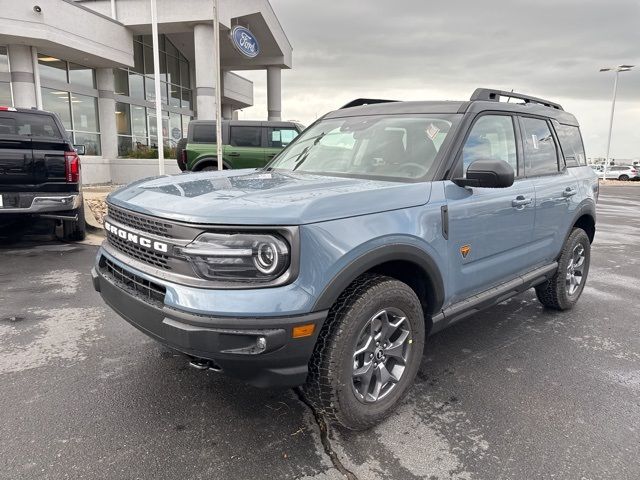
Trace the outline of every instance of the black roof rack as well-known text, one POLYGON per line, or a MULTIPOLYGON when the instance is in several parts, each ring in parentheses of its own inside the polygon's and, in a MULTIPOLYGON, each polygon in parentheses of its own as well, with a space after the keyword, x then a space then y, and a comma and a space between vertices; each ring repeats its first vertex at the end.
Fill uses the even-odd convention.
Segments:
POLYGON ((494 101, 499 102, 501 97, 513 98, 522 100, 526 103, 535 103, 559 110, 564 110, 560 104, 543 99, 518 93, 484 88, 478 88, 473 93, 470 99, 472 101, 476 101, 480 100, 487 101, 494 101))
POLYGON ((342 109, 373 104, 386 103, 397 102, 397 100, 375 99, 360 98, 351 101, 339 108, 342 109))

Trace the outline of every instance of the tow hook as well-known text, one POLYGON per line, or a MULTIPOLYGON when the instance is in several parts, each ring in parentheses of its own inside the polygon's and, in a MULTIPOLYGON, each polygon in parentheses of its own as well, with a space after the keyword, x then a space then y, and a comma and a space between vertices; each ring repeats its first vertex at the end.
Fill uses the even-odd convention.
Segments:
POLYGON ((213 362, 214 361, 203 359, 194 358, 189 362, 189 366, 190 366, 198 370, 208 370, 216 372, 221 372, 222 368, 218 365, 213 362))

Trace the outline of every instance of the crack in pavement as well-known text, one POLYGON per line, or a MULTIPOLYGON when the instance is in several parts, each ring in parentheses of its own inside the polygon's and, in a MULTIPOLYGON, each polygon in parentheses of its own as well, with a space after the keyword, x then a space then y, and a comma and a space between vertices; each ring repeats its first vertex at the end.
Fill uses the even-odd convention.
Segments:
POLYGON ((302 391, 299 387, 294 389, 295 394, 301 402, 309 408, 312 413, 320 432, 320 439, 326 453, 334 467, 348 480, 358 480, 358 477, 352 472, 345 467, 338 457, 331 444, 328 433, 328 425, 322 414, 315 409, 306 399, 302 391))

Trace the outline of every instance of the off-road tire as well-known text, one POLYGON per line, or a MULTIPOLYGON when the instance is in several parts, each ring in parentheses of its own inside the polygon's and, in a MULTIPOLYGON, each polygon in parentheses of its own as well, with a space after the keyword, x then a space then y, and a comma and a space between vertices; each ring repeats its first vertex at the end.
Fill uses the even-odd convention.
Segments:
MULTIPOLYGON (((180 167, 180 162, 182 153, 188 143, 188 139, 186 138, 182 138, 177 142, 176 147, 176 157, 175 157, 179 167, 180 167)), ((188 166, 184 165, 184 170, 180 170, 185 171, 187 167, 188 166)))
POLYGON ((83 241, 86 237, 86 223, 84 205, 73 212, 78 214, 78 221, 72 221, 62 220, 62 239, 66 241, 83 241))
POLYGON ((421 304, 415 293, 408 285, 395 279, 379 275, 366 274, 355 281, 343 292, 332 307, 320 332, 309 366, 309 374, 303 392, 308 402, 327 420, 352 430, 362 430, 372 427, 391 413, 403 399, 413 382, 421 362, 425 337, 425 323, 421 304), (405 313, 411 327, 411 347, 404 372, 395 386, 386 396, 373 403, 364 403, 356 397, 353 387, 352 371, 354 346, 363 327, 377 311, 391 307, 399 308, 405 313))
POLYGON ((217 165, 207 165, 200 169, 199 171, 204 171, 202 172, 209 171, 218 171, 218 169, 217 165))
POLYGON ((584 288, 588 274, 590 262, 590 249, 591 245, 588 237, 585 231, 580 228, 574 228, 565 242, 561 253, 558 259, 558 268, 553 277, 541 284, 535 287, 536 294, 539 301, 547 308, 558 310, 567 310, 573 308, 580 296, 584 288), (571 295, 568 293, 566 280, 567 270, 575 248, 579 244, 583 245, 585 258, 581 284, 575 292, 571 295))

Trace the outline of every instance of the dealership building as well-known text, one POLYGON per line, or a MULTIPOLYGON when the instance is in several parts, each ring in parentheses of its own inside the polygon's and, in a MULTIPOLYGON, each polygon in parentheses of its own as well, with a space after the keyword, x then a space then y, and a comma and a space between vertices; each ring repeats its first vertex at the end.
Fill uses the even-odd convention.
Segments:
MULTIPOLYGON (((157 174, 158 159, 126 158, 158 145, 154 83, 155 79, 150 0, 0 0, 0 105, 28 108, 34 107, 56 112, 71 135, 74 143, 85 145, 86 154, 82 159, 84 183, 124 183, 133 179, 157 174)), ((219 0, 220 50, 214 47, 213 0, 157 0, 157 16, 159 37, 162 116, 162 135, 166 147, 173 147, 185 134, 190 119, 215 119, 217 88, 215 62, 220 62, 221 72, 220 90, 222 116, 226 119, 237 118, 237 110, 253 105, 253 83, 241 75, 242 70, 265 70, 267 82, 267 105, 269 120, 281 120, 281 70, 292 66, 292 48, 268 0, 219 0), (246 32, 250 48, 238 41, 237 31, 246 32)), ((178 172, 175 159, 166 159, 166 172, 178 172)))

